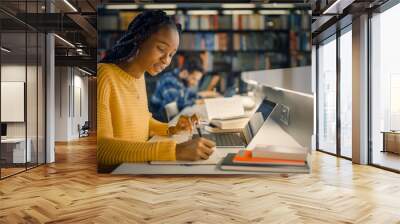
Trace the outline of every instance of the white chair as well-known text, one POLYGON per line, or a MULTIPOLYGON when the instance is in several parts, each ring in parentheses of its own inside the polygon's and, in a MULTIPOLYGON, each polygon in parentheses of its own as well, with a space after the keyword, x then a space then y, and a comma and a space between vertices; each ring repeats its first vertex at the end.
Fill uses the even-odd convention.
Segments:
POLYGON ((169 103, 164 107, 168 121, 169 121, 180 112, 179 111, 176 101, 169 103))

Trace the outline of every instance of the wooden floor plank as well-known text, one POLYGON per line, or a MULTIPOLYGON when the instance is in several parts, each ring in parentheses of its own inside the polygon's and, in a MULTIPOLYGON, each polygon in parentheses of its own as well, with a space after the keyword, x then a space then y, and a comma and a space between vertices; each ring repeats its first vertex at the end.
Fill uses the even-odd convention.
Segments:
POLYGON ((354 165, 349 161, 318 152, 312 154, 313 165, 311 174, 290 175, 240 176, 173 176, 139 176, 96 174, 96 142, 93 136, 82 140, 56 145, 56 163, 42 166, 0 181, 0 223, 180 223, 386 223, 400 223, 400 175, 369 166, 354 165))

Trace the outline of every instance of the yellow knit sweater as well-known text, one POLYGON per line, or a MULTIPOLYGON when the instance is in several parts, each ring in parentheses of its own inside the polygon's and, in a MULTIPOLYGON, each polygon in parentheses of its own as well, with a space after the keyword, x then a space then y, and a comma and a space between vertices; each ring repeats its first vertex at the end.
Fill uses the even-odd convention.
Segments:
POLYGON ((152 118, 151 114, 148 110, 148 104, 144 76, 138 80, 114 64, 98 64, 97 86, 97 117, 98 121, 97 138, 97 160, 99 164, 108 165, 116 165, 125 162, 140 162, 156 160, 176 160, 175 151, 176 141, 147 142, 149 135, 167 135, 168 125, 152 118))

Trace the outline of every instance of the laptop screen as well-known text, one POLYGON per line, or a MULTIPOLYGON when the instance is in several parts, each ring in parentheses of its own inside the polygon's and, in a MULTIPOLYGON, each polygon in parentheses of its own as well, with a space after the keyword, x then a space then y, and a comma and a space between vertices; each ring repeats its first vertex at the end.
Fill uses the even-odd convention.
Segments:
POLYGON ((247 143, 248 144, 253 138, 257 133, 267 119, 269 117, 273 110, 276 105, 276 103, 264 99, 260 105, 259 106, 257 110, 251 117, 249 121, 246 125, 243 132, 245 138, 247 143))

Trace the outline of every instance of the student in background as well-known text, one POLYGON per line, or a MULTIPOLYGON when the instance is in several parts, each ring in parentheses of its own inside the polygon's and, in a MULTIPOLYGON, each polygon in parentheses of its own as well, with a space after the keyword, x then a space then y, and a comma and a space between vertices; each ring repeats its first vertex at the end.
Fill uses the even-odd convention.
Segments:
POLYGON ((186 107, 196 104, 203 104, 203 98, 216 97, 220 95, 218 93, 211 91, 199 91, 198 85, 203 75, 203 65, 199 55, 191 55, 186 58, 182 69, 176 68, 164 73, 158 81, 156 88, 151 98, 151 102, 150 107, 152 110, 154 117, 162 121, 167 121, 165 109, 166 105, 172 102, 176 102, 178 111, 180 111, 186 107))
POLYGON ((182 70, 176 68, 170 71, 163 74, 157 84, 155 91, 151 98, 151 107, 154 111, 153 110, 153 114, 157 119, 162 120, 167 120, 165 116, 165 106, 172 102, 176 102, 179 111, 188 106, 192 106, 196 103, 201 103, 202 101, 200 96, 197 91, 198 83, 203 75, 203 69, 200 58, 196 57, 191 57, 185 61, 184 65, 182 70))
POLYGON ((203 76, 199 83, 198 84, 198 92, 201 96, 206 98, 211 97, 218 97, 222 95, 220 93, 216 91, 220 87, 220 83, 222 84, 221 74, 217 72, 213 72, 209 65, 210 61, 210 55, 208 51, 204 50, 197 53, 192 53, 186 54, 186 57, 182 56, 180 57, 181 61, 178 61, 176 67, 182 68, 183 63, 185 59, 194 58, 198 58, 200 59, 203 70, 203 76))
POLYGON ((157 75, 167 67, 178 48, 180 28, 175 22, 162 11, 158 10, 154 11, 150 10, 140 14, 130 23, 127 31, 107 53, 98 67, 97 85, 97 115, 98 119, 97 140, 97 160, 100 165, 117 165, 124 162, 142 162, 156 160, 192 160, 207 159, 213 152, 214 143, 203 138, 198 138, 179 144, 171 140, 159 142, 148 142, 149 136, 174 134, 172 130, 181 130, 191 128, 178 121, 176 127, 170 129, 167 124, 154 119, 148 109, 148 105, 145 85, 144 74, 146 72, 153 76, 157 75))

